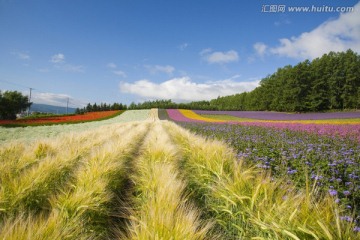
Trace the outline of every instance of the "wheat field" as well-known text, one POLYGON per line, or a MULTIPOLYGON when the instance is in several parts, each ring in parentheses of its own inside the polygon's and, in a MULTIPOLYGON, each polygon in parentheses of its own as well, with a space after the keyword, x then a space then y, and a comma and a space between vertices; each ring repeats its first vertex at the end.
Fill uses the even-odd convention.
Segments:
POLYGON ((355 226, 351 223, 339 220, 343 210, 339 208, 329 196, 319 196, 316 188, 309 186, 302 190, 297 190, 290 184, 286 184, 281 180, 275 180, 251 166, 246 166, 225 143, 197 136, 169 121, 159 121, 156 109, 145 112, 147 119, 139 121, 126 121, 101 125, 78 132, 71 131, 47 138, 12 139, 0 146, 0 239, 196 239, 359 239, 359 234, 353 231, 355 226))

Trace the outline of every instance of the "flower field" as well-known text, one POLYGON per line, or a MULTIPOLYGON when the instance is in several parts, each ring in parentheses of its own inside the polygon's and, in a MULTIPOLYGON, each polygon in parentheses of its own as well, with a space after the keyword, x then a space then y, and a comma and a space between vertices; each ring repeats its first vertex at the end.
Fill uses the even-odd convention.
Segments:
POLYGON ((169 119, 178 122, 208 122, 222 124, 226 123, 247 126, 258 126, 268 128, 288 129, 295 131, 304 131, 310 133, 316 133, 322 135, 337 137, 350 137, 360 142, 360 112, 344 113, 331 113, 297 114, 292 114, 295 116, 310 116, 307 118, 301 117, 297 120, 283 120, 287 118, 279 118, 282 116, 293 115, 291 114, 266 112, 231 112, 219 111, 219 114, 215 111, 202 111, 180 110, 171 109, 167 111, 169 119), (230 118, 227 116, 238 117, 244 117, 237 120, 234 118, 230 118), (277 120, 265 120, 267 117, 279 119, 277 120), (260 119, 260 115, 262 119, 258 120, 250 117, 256 117, 260 119), (197 114, 197 112, 204 114, 204 115, 197 114), (320 118, 324 115, 324 119, 320 118))
POLYGON ((108 120, 70 125, 57 125, 65 130, 61 133, 53 126, 14 128, 0 128, 0 135, 3 140, 0 145, 0 239, 203 239, 360 239, 360 233, 355 214, 347 206, 354 208, 359 184, 359 144, 350 138, 336 138, 300 131, 233 124, 221 124, 203 123, 204 119, 194 122, 181 123, 190 131, 172 122, 161 120, 176 115, 186 118, 181 112, 152 109, 128 111, 108 120), (33 136, 16 132, 31 129, 33 136), (2 135, 5 130, 13 130, 12 134, 2 135), (296 177, 308 173, 309 179, 296 177), (334 179, 327 178, 331 172, 334 179), (49 130, 55 134, 45 134, 49 130))
POLYGON ((282 120, 283 121, 287 120, 291 121, 302 120, 313 120, 336 119, 349 119, 360 118, 360 112, 339 112, 317 113, 297 113, 299 114, 291 113, 274 112, 252 111, 214 111, 196 110, 195 113, 202 115, 230 115, 235 117, 251 119, 260 120, 273 120, 278 121, 282 120))
POLYGON ((284 179, 284 182, 294 184, 300 189, 304 189, 308 186, 312 186, 324 194, 332 196, 334 201, 349 210, 348 214, 343 216, 343 219, 360 221, 360 123, 357 112, 350 113, 304 114, 292 114, 260 112, 230 112, 175 110, 167 110, 169 118, 194 132, 203 136, 218 139, 227 143, 236 151, 239 160, 271 174, 273 178, 284 179), (291 121, 280 117, 292 115, 291 121), (230 116, 242 118, 236 121, 232 117, 226 118, 230 116), (300 120, 296 120, 295 115, 301 116, 300 120), (256 117, 261 120, 252 119, 256 117), (267 117, 273 120, 266 120, 267 117), (228 119, 225 123, 223 119, 228 119))
POLYGON ((3 125, 24 125, 22 126, 31 125, 39 125, 69 123, 74 123, 92 121, 100 120, 108 118, 121 114, 121 111, 115 110, 113 111, 109 111, 91 112, 83 114, 75 115, 55 116, 45 117, 30 119, 8 120, 0 120, 0 126, 3 125))

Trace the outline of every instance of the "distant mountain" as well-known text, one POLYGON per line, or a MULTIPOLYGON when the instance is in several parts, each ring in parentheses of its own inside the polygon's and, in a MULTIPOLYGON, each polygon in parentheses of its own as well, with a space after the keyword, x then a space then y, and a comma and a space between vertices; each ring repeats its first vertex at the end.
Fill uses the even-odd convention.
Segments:
POLYGON ((76 108, 68 108, 68 112, 67 113, 66 107, 57 106, 42 104, 33 103, 30 108, 30 111, 33 112, 51 113, 56 114, 66 114, 66 113, 70 114, 75 113, 76 108))

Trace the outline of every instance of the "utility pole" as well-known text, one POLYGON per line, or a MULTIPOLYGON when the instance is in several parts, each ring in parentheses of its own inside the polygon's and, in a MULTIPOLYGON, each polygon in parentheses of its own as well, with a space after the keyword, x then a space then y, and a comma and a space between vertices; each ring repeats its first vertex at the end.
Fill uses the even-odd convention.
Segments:
POLYGON ((67 114, 68 114, 68 110, 69 100, 69 96, 67 99, 66 113, 67 114))
MULTIPOLYGON (((29 88, 30 92, 28 102, 30 104, 32 93, 33 88, 29 88)), ((28 117, 30 113, 30 106, 29 104, 28 113, 28 117)))

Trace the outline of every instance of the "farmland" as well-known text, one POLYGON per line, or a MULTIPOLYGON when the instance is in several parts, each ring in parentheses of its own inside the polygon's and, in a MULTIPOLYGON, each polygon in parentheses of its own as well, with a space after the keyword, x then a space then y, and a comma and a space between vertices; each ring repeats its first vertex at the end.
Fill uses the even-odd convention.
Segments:
POLYGON ((54 125, 49 125, 32 127, 32 126, 23 127, 15 128, 8 128, 0 127, 0 145, 10 140, 22 140, 26 141, 30 139, 35 139, 49 137, 54 137, 65 133, 72 132, 80 132, 96 128, 100 126, 116 123, 122 123, 139 120, 140 121, 147 119, 150 110, 139 110, 137 111, 127 111, 115 117, 108 119, 100 121, 94 121, 78 124, 54 125))
MULTIPOLYGON (((16 128, 0 128, 0 239, 259 239, 358 239, 360 234, 354 209, 359 198, 359 143, 351 131, 341 134, 330 132, 322 134, 284 127, 235 123, 225 124, 228 120, 211 118, 212 113, 201 116, 195 112, 153 109, 149 110, 126 111, 120 115, 110 119, 72 125, 58 125, 16 128), (189 131, 172 122, 158 119, 168 118, 178 122, 189 131)), ((355 126, 358 124, 350 123, 337 126, 355 126)))
POLYGON ((29 118, 14 120, 0 120, 0 125, 7 126, 15 126, 48 125, 54 124, 77 123, 102 120, 113 117, 117 115, 121 114, 121 111, 102 111, 100 112, 90 112, 83 114, 74 115, 70 115, 56 116, 58 115, 50 116, 43 116, 39 118, 29 118))

